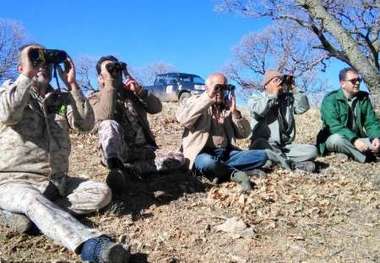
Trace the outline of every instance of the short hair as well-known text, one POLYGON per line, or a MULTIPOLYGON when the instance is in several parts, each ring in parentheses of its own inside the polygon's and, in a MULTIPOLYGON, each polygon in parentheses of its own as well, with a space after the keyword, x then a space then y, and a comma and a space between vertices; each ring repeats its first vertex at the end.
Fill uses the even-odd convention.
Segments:
POLYGON ((97 61, 96 68, 97 74, 99 75, 101 71, 101 64, 105 61, 109 60, 114 62, 118 62, 119 60, 115 57, 111 55, 106 55, 108 56, 103 56, 97 61))
POLYGON ((349 67, 347 67, 343 69, 339 72, 339 81, 344 81, 348 72, 353 72, 357 74, 359 74, 357 70, 353 68, 349 67))

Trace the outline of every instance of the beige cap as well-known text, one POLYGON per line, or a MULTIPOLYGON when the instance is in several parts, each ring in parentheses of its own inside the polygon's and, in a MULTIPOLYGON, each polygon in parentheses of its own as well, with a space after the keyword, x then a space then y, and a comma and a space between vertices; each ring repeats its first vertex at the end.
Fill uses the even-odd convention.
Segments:
POLYGON ((269 83, 270 81, 276 77, 281 77, 284 75, 279 72, 274 70, 267 70, 264 75, 263 82, 262 80, 262 85, 263 87, 269 83))

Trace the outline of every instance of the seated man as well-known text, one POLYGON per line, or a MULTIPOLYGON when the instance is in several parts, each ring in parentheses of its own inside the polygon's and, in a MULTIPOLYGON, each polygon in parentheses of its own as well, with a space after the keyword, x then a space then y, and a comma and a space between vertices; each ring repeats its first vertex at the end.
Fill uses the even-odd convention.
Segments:
POLYGON ((375 114, 367 92, 360 91, 360 85, 361 79, 355 69, 351 68, 345 68, 339 72, 340 89, 331 92, 325 96, 320 109, 323 126, 317 138, 317 143, 322 156, 328 152, 334 152, 343 154, 361 163, 368 161, 376 160, 375 155, 379 152, 380 146, 380 124, 375 114))
POLYGON ((108 237, 93 229, 86 227, 70 214, 82 215, 96 211, 106 206, 111 201, 111 191, 106 184, 67 176, 68 171, 70 148, 69 128, 78 129, 82 131, 88 131, 92 129, 94 124, 94 117, 92 108, 80 90, 76 81, 74 64, 64 51, 58 56, 54 56, 41 46, 32 44, 20 48, 20 62, 18 69, 21 73, 14 83, 6 81, 0 90, 0 169, 0 222, 16 231, 23 232, 27 231, 33 224, 45 235, 69 249, 81 255, 82 260, 94 262, 125 262, 129 256, 129 252, 122 245, 113 243, 108 237), (66 64, 64 72, 58 65, 61 78, 66 85, 69 92, 65 93, 53 89, 50 85, 53 64, 57 65, 62 62, 66 64))
POLYGON ((317 149, 314 145, 300 144, 294 144, 295 134, 296 129, 295 124, 294 114, 302 114, 309 109, 309 105, 307 97, 301 92, 296 90, 293 77, 289 75, 284 75, 276 71, 270 70, 265 72, 263 83, 265 92, 253 95, 249 102, 251 113, 253 120, 253 126, 250 149, 271 149, 287 162, 292 169, 300 169, 312 172, 316 170, 314 160, 317 156, 317 149))
POLYGON ((158 113, 162 110, 162 105, 159 99, 141 86, 128 74, 125 63, 119 62, 118 59, 112 56, 106 56, 100 58, 96 66, 100 91, 95 93, 90 96, 90 102, 93 106, 95 114, 96 128, 99 138, 99 146, 103 164, 107 166, 110 170, 107 181, 113 192, 120 194, 125 191, 127 185, 124 173, 136 173, 143 176, 155 173, 159 170, 169 169, 170 168, 174 169, 184 165, 183 158, 175 154, 156 157, 156 149, 158 148, 148 122, 147 113, 154 114, 158 113), (122 80, 122 73, 127 78, 124 84, 122 80))
POLYGON ((185 158, 188 159, 190 169, 194 167, 196 171, 217 182, 222 182, 230 179, 241 184, 243 191, 250 191, 251 187, 248 175, 244 171, 252 170, 265 164, 267 157, 265 151, 258 150, 242 151, 234 146, 235 139, 245 138, 249 136, 250 132, 250 124, 241 114, 237 109, 235 96, 231 90, 233 86, 227 85, 227 79, 222 73, 216 73, 209 76, 206 82, 206 91, 201 95, 189 97, 178 110, 176 114, 177 119, 185 128, 182 140, 182 147, 185 158), (225 96, 228 92, 232 96, 225 96))

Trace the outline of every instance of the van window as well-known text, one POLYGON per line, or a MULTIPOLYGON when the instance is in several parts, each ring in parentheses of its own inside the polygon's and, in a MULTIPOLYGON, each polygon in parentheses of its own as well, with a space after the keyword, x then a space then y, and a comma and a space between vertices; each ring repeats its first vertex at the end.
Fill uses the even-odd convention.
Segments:
POLYGON ((195 76, 193 80, 194 84, 203 85, 205 84, 204 78, 203 80, 201 77, 197 76, 195 76))
POLYGON ((169 76, 166 78, 167 84, 171 84, 172 85, 177 84, 177 79, 175 77, 169 76))
POLYGON ((187 82, 191 83, 192 81, 192 77, 190 76, 185 76, 187 75, 183 76, 179 76, 179 79, 183 82, 187 82))
POLYGON ((156 84, 163 85, 167 84, 166 83, 165 77, 161 76, 158 76, 156 79, 156 84))

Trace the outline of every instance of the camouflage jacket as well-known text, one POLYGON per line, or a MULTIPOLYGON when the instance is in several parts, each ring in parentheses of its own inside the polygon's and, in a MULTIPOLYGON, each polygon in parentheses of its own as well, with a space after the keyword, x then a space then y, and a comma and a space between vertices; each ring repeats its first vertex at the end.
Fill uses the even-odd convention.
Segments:
MULTIPOLYGON (((65 93, 64 103, 52 108, 57 100, 42 98, 32 89, 32 80, 21 74, 14 83, 6 81, 0 89, 0 184, 11 182, 20 182, 41 185, 46 185, 50 180, 57 186, 63 183, 68 171, 70 148, 69 128, 78 129, 82 131, 90 131, 94 125, 94 113, 89 103, 79 90, 73 90, 69 93, 65 93)), ((50 86, 48 92, 53 91, 50 86)))

